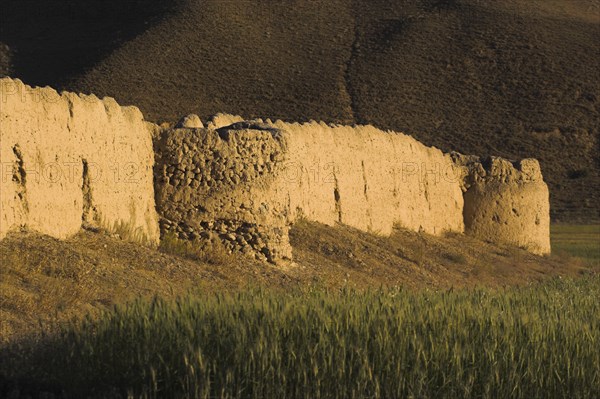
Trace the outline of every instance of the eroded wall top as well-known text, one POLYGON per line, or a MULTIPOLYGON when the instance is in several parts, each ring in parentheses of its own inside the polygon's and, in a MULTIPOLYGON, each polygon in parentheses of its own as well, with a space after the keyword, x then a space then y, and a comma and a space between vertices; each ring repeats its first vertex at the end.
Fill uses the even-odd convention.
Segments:
POLYGON ((543 179, 538 161, 534 159, 525 159, 515 162, 496 157, 481 159, 475 156, 462 156, 455 154, 454 158, 458 165, 462 165, 464 173, 463 188, 464 192, 464 214, 465 228, 467 233, 481 239, 493 242, 507 243, 518 246, 540 255, 550 253, 550 212, 548 187, 543 179))

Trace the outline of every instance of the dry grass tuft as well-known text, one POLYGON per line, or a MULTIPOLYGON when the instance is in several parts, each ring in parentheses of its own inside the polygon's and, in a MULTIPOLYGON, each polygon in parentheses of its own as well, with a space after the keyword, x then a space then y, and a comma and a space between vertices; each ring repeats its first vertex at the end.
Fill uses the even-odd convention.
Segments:
POLYGON ((147 247, 154 247, 156 246, 155 242, 151 239, 141 227, 136 227, 132 221, 125 221, 121 220, 116 222, 110 222, 104 217, 101 215, 98 217, 99 221, 100 229, 110 234, 116 235, 116 237, 127 241, 143 245, 147 247))
POLYGON ((226 265, 236 262, 236 255, 232 254, 220 241, 189 241, 179 239, 175 234, 169 233, 161 238, 159 250, 164 253, 181 257, 196 261, 203 262, 215 265, 226 265))

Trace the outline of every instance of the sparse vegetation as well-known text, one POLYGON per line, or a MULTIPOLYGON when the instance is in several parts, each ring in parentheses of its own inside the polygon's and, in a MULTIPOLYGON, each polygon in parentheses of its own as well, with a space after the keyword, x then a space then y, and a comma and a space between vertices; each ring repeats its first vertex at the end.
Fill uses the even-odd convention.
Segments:
POLYGON ((467 263, 467 259, 464 254, 448 252, 442 255, 445 259, 458 264, 463 264, 467 263))
POLYGON ((197 241, 181 240, 174 234, 166 234, 161 239, 159 250, 164 253, 190 259, 195 261, 199 261, 217 265, 226 265, 235 262, 235 256, 218 240, 209 242, 206 240, 202 241, 198 240, 197 241))
POLYGON ((117 238, 143 245, 149 247, 153 247, 157 244, 151 240, 141 227, 136 227, 132 221, 120 221, 112 223, 107 222, 106 218, 99 216, 101 226, 99 230, 103 230, 108 233, 116 235, 117 238))
POLYGON ((600 277, 596 275, 576 280, 558 279, 522 288, 409 292, 398 288, 359 292, 347 289, 331 292, 319 290, 284 292, 259 290, 225 294, 199 294, 170 301, 159 299, 140 301, 108 311, 99 318, 77 321, 64 328, 58 337, 33 350, 10 374, 62 389, 74 396, 117 397, 118 393, 127 397, 210 398, 495 398, 503 397, 520 398, 546 397, 592 398, 600 395, 600 301, 600 277))

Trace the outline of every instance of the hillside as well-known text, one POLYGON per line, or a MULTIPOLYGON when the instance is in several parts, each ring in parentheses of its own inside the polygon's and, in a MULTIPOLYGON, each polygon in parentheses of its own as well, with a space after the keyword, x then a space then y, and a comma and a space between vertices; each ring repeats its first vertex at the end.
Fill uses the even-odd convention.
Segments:
POLYGON ((555 221, 600 221, 599 101, 600 11, 595 1, 538 1, 418 0, 357 2, 352 0, 271 2, 261 1, 128 0, 119 2, 94 0, 83 5, 63 0, 6 0, 2 2, 1 42, 0 69, 29 83, 116 97, 120 103, 138 105, 150 121, 175 121, 180 115, 195 111, 204 118, 218 112, 301 121, 312 119, 345 123, 370 123, 382 128, 404 131, 432 146, 481 155, 493 154, 511 158, 538 157, 551 192, 552 216, 555 221))

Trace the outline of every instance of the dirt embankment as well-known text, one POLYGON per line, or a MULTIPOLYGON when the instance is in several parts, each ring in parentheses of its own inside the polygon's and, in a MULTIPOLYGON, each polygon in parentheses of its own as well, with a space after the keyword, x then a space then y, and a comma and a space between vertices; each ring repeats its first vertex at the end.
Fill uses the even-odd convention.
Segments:
POLYGON ((50 321, 59 321, 108 308, 115 304, 141 297, 161 296, 171 297, 193 290, 216 291, 249 287, 268 287, 272 289, 350 288, 365 289, 383 286, 400 286, 417 289, 445 289, 453 287, 495 286, 499 287, 511 284, 523 284, 556 275, 575 276, 588 269, 579 262, 565 257, 539 257, 513 247, 494 245, 461 235, 435 237, 397 228, 390 237, 382 237, 347 227, 331 227, 316 223, 299 222, 290 232, 295 262, 283 267, 277 267, 241 256, 190 260, 185 253, 171 254, 147 248, 99 233, 84 232, 65 241, 30 233, 10 233, 0 244, 0 292, 1 342, 18 339, 39 330, 39 320, 47 327, 50 321))

